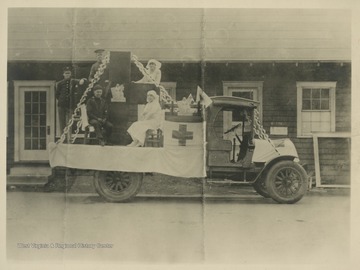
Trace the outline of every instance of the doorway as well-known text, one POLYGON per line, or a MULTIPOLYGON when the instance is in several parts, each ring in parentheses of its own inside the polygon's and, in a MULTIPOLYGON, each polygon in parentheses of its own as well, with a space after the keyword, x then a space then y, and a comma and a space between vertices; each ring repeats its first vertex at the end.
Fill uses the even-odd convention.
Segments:
POLYGON ((15 101, 14 107, 15 109, 14 127, 15 133, 15 145, 14 162, 25 161, 48 161, 48 144, 54 141, 55 125, 55 109, 54 111, 55 103, 54 90, 55 82, 53 81, 14 81, 15 101))

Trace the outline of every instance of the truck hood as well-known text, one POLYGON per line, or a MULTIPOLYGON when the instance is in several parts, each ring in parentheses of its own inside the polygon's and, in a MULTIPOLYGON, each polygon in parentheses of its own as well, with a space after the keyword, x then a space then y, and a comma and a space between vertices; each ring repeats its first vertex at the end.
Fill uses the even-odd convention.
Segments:
POLYGON ((276 151, 269 141, 265 140, 255 139, 254 140, 255 147, 253 155, 252 162, 266 162, 271 160, 279 156, 283 156, 285 155, 292 156, 298 158, 297 150, 296 150, 295 146, 291 140, 286 138, 287 139, 281 139, 271 140, 274 145, 275 145, 276 149, 276 151))

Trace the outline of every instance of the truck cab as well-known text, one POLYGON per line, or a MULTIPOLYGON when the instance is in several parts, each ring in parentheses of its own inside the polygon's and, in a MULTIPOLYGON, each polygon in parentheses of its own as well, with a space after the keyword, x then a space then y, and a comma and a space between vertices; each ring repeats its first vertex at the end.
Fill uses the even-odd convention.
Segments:
POLYGON ((254 147, 254 132, 250 123, 254 117, 254 110, 257 104, 253 101, 235 97, 219 96, 217 97, 212 97, 213 103, 208 107, 206 112, 207 124, 207 128, 206 132, 207 136, 207 164, 209 168, 210 175, 214 172, 223 170, 225 167, 235 168, 232 170, 237 171, 237 169, 250 169, 253 165, 251 161, 252 159, 254 147), (237 118, 241 120, 239 124, 237 124, 224 132, 222 132, 222 121, 225 113, 230 113, 233 115, 237 115, 237 118), (225 139, 223 135, 233 132, 236 138, 232 141, 228 139, 225 139), (239 143, 240 147, 236 150, 237 142, 239 143))
POLYGON ((261 125, 257 109, 258 103, 255 101, 238 97, 222 96, 211 97, 213 102, 206 110, 206 118, 207 126, 206 130, 207 170, 207 174, 209 178, 225 178, 245 184, 252 185, 259 194, 265 197, 270 197, 280 203, 294 203, 301 199, 306 192, 308 177, 306 172, 300 164, 297 152, 293 143, 288 139, 271 140, 261 125), (223 121, 225 113, 230 113, 238 120, 237 123, 227 130, 223 131, 223 121), (232 141, 223 136, 230 133, 234 134, 232 141))

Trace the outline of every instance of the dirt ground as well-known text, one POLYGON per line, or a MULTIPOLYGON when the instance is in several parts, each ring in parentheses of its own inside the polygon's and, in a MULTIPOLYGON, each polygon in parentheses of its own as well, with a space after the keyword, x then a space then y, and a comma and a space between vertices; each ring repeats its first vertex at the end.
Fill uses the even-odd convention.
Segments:
MULTIPOLYGON (((178 195, 188 195, 193 196, 205 194, 208 195, 235 195, 242 194, 255 195, 257 194, 251 186, 246 186, 238 184, 220 183, 209 183, 206 179, 192 178, 183 178, 170 176, 159 174, 145 174, 139 194, 155 196, 178 195)), ((49 190, 45 187, 41 185, 33 185, 11 186, 7 187, 8 191, 39 192, 64 192, 66 191, 70 193, 96 193, 93 183, 93 178, 91 174, 80 175, 70 178, 74 181, 71 181, 66 189, 65 179, 58 179, 53 187, 49 190)), ((310 194, 318 195, 327 194, 350 195, 350 189, 322 189, 312 188, 310 194)), ((213 179, 211 180, 220 181, 224 179, 213 179)))
MULTIPOLYGON (((237 184, 215 183, 208 183, 205 179, 189 178, 182 178, 163 175, 155 174, 151 176, 146 174, 140 193, 149 194, 182 195, 192 195, 211 194, 215 195, 228 194, 238 194, 240 189, 250 188, 251 192, 255 193, 251 187, 237 184)), ((220 181, 223 179, 211 179, 214 180, 220 181)))
MULTIPOLYGON (((181 269, 194 269, 188 264, 202 264, 204 269, 213 269, 215 264, 224 264, 216 269, 228 269, 225 264, 242 264, 241 269, 260 269, 257 265, 264 265, 261 269, 267 269, 272 265, 271 269, 295 269, 290 265, 297 264, 296 269, 310 269, 345 270, 349 259, 349 250, 352 237, 349 232, 350 228, 350 198, 346 196, 330 196, 323 194, 308 196, 295 205, 280 205, 271 200, 255 195, 248 195, 254 190, 233 188, 234 192, 238 191, 242 193, 234 196, 210 196, 205 198, 185 196, 150 196, 141 194, 130 203, 107 203, 95 194, 71 194, 36 192, 7 192, 6 204, 6 241, 4 245, 8 261, 28 268, 38 262, 56 263, 63 268, 71 263, 76 264, 65 269, 78 269, 82 263, 88 263, 92 266, 80 269, 104 269, 104 263, 109 265, 111 269, 139 269, 129 264, 147 264, 147 269, 159 269, 159 264, 170 264, 177 269, 175 264, 184 265, 181 269), (61 248, 66 243, 71 245, 84 243, 95 244, 110 244, 111 248, 85 248, 79 247, 61 248), (60 248, 31 248, 30 243, 60 244, 60 248), (96 268, 92 265, 96 263, 100 263, 96 268), (308 268, 311 263, 317 266, 308 268)), ((172 186, 172 192, 179 192, 181 186, 186 192, 198 189, 199 185, 192 180, 169 184, 164 178, 161 184, 156 176, 157 185, 172 186)), ((152 190, 161 187, 155 186, 155 181, 148 180, 143 188, 150 186, 152 190)), ((223 192, 231 190, 213 186, 211 191, 223 192)), ((54 269, 51 265, 35 269, 54 269)), ((236 270, 240 267, 229 267, 236 270)), ((169 188, 161 191, 169 192, 169 188)))
MULTIPOLYGON (((164 175, 155 173, 153 174, 145 174, 139 194, 150 195, 192 195, 192 196, 205 194, 212 195, 231 195, 231 194, 235 195, 245 188, 251 191, 250 193, 257 194, 251 187, 237 184, 215 183, 208 183, 205 179, 195 178, 183 178, 164 175)), ((91 173, 86 173, 84 174, 70 177, 70 182, 66 183, 65 178, 59 178, 54 181, 50 189, 49 189, 42 185, 23 185, 9 186, 7 187, 8 191, 39 192, 59 192, 80 193, 96 193, 93 183, 93 178, 91 173)), ((223 179, 211 179, 219 181, 223 179)))

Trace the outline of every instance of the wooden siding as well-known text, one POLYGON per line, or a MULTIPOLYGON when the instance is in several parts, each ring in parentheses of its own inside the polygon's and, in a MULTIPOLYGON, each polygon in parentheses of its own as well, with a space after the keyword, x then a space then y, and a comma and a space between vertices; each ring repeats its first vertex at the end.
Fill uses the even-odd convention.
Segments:
MULTIPOLYGON (((251 66, 245 63, 231 63, 227 64, 213 63, 206 65, 205 76, 205 85, 204 89, 208 95, 223 95, 223 81, 263 81, 263 125, 267 133, 270 134, 270 127, 287 127, 288 131, 288 136, 279 136, 271 135, 271 138, 277 138, 288 137, 294 142, 301 161, 308 164, 310 173, 315 171, 314 162, 313 142, 312 138, 297 138, 297 118, 296 81, 337 81, 336 94, 336 132, 351 132, 351 68, 350 64, 330 63, 322 63, 318 65, 315 63, 299 63, 297 66, 293 63, 277 63, 274 65, 270 63, 255 63, 251 66)), ((332 149, 335 153, 338 149, 332 149)), ((321 160, 324 158, 321 153, 321 160)))
POLYGON ((334 184, 343 185, 350 185, 350 158, 351 154, 350 153, 351 146, 350 139, 344 138, 318 138, 319 142, 319 158, 320 166, 321 184, 325 184, 330 185, 334 184))
POLYGON ((110 50, 130 51, 143 60, 154 58, 164 61, 188 62, 204 60, 209 61, 284 61, 293 60, 306 61, 349 61, 351 57, 351 14, 349 10, 300 9, 296 10, 286 9, 119 9, 105 9, 27 8, 11 8, 8 12, 8 61, 26 60, 63 61, 89 61, 94 59, 93 50, 100 47, 110 50))

